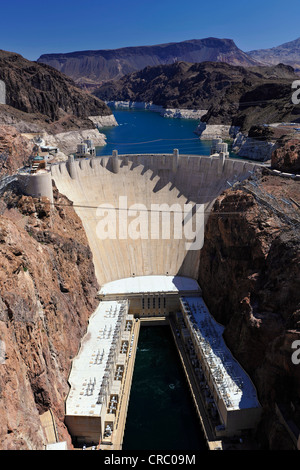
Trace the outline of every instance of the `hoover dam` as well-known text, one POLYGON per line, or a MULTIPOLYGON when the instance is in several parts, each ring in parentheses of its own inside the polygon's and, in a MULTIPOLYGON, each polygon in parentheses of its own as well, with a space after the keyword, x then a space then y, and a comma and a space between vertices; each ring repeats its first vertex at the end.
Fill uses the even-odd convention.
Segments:
POLYGON ((201 252, 195 244, 189 251, 188 244, 193 242, 173 227, 176 213, 182 214, 182 224, 185 215, 190 217, 189 223, 195 227, 190 232, 196 236, 199 231, 199 243, 205 224, 214 201, 222 191, 235 182, 248 178, 255 168, 255 163, 215 156, 211 157, 180 155, 175 150, 174 155, 118 155, 86 159, 74 159, 70 157, 68 162, 59 163, 51 166, 51 174, 59 191, 65 195, 73 202, 75 210, 82 220, 93 255, 97 278, 101 286, 111 281, 136 276, 163 275, 179 275, 197 279, 201 252), (168 233, 162 234, 160 221, 160 233, 156 233, 151 222, 151 212, 159 211, 163 222, 163 212, 168 211, 170 225, 168 233), (106 208, 111 222, 117 222, 116 233, 106 236, 99 235, 99 223, 103 219, 106 208), (140 212, 140 219, 148 229, 147 233, 135 231, 131 236, 124 224, 129 226, 135 211, 140 212), (128 218, 122 214, 130 209, 133 211, 128 218), (186 208, 191 209, 187 214, 186 208))
POLYGON ((153 324, 163 321, 170 325, 190 387, 196 408, 210 448, 219 447, 218 440, 222 435, 232 435, 256 427, 260 414, 260 408, 252 382, 232 356, 222 340, 222 327, 212 319, 202 298, 201 287, 197 283, 206 222, 215 199, 235 182, 244 180, 254 171, 257 164, 228 158, 224 152, 214 153, 210 156, 182 155, 175 149, 173 154, 120 155, 115 151, 109 156, 82 158, 69 157, 68 161, 50 165, 49 178, 53 179, 59 191, 70 200, 83 224, 93 256, 96 276, 99 284, 99 306, 92 316, 78 355, 74 360, 69 379, 70 392, 66 402, 66 424, 77 445, 87 442, 105 449, 121 449, 123 437, 140 325, 144 323, 153 324), (198 395, 200 380, 206 380, 209 387, 217 421, 207 424, 198 395))

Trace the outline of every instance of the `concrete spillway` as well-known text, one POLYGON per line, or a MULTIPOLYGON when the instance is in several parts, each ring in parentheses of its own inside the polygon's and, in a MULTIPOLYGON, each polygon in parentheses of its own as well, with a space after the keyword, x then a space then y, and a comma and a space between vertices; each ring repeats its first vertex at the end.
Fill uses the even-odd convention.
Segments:
POLYGON ((203 231, 203 227, 197 227, 196 212, 187 216, 184 211, 188 204, 195 206, 202 205, 203 225, 207 220, 209 212, 216 197, 234 181, 243 180, 256 168, 254 163, 222 158, 222 155, 210 157, 198 156, 179 156, 175 153, 170 155, 130 155, 99 157, 88 159, 74 159, 51 166, 51 174, 59 191, 64 194, 74 203, 74 207, 83 223, 93 255, 97 279, 100 285, 115 280, 135 276, 158 275, 179 275, 197 279, 199 267, 201 249, 187 250, 187 238, 175 234, 175 213, 182 211, 183 220, 189 216, 195 228, 203 231), (162 238, 161 234, 153 233, 151 218, 155 204, 165 205, 166 211, 173 206, 174 212, 170 218, 170 236, 162 238), (106 208, 110 224, 117 223, 117 230, 105 238, 100 230, 106 208), (130 233, 126 230, 139 211, 139 220, 135 219, 135 231, 130 233), (142 231, 138 237, 138 222, 148 228, 148 236, 142 231))

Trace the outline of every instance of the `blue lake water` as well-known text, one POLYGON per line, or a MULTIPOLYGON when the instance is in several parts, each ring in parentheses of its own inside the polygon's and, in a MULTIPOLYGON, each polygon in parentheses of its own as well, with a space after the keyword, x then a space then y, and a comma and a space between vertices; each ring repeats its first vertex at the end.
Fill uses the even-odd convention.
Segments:
POLYGON ((97 155, 111 155, 113 150, 117 150, 119 154, 160 153, 172 153, 175 148, 182 154, 189 154, 210 155, 211 141, 202 141, 194 132, 199 122, 195 120, 171 118, 163 118, 158 112, 136 109, 112 109, 113 113, 119 125, 114 127, 101 129, 101 133, 105 134, 107 138, 107 145, 97 148, 97 155))

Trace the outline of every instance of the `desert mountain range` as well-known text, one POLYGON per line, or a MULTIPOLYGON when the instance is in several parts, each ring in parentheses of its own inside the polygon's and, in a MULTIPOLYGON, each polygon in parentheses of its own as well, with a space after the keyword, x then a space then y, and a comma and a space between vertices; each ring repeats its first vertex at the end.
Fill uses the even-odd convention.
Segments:
POLYGON ((267 49, 255 50, 247 52, 247 55, 256 60, 262 62, 266 64, 275 65, 281 63, 292 66, 295 70, 300 71, 300 38, 297 39, 283 44, 279 46, 267 49))
POLYGON ((244 67, 215 62, 205 62, 192 64, 185 62, 178 62, 173 64, 148 67, 142 70, 125 76, 118 80, 113 80, 104 84, 93 92, 103 101, 118 101, 151 102, 164 108, 196 109, 207 110, 207 114, 200 119, 209 124, 223 124, 241 127, 244 131, 248 131, 253 125, 284 121, 295 122, 300 120, 299 107, 293 104, 291 98, 292 94, 291 85, 298 78, 293 68, 285 65, 244 67))
POLYGON ((211 38, 197 39, 149 46, 127 47, 116 49, 79 51, 67 53, 45 54, 39 57, 38 62, 50 65, 73 79, 76 83, 91 86, 97 85, 112 79, 119 79, 125 75, 142 69, 148 66, 166 65, 179 61, 194 63, 209 61, 214 62, 225 62, 232 65, 239 65, 244 67, 269 64, 275 65, 281 62, 300 69, 300 39, 282 45, 271 49, 252 51, 247 53, 238 48, 232 39, 221 39, 210 37, 211 38))

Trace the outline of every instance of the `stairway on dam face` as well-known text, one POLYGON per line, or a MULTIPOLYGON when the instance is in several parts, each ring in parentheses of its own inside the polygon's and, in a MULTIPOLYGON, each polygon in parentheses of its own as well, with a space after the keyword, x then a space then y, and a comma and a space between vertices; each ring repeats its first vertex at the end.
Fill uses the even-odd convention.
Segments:
POLYGON ((253 163, 216 157, 192 156, 176 156, 170 155, 135 155, 99 157, 89 159, 71 160, 51 166, 51 174, 59 191, 70 199, 74 204, 74 208, 81 219, 92 251, 96 275, 100 285, 115 280, 132 276, 155 275, 177 275, 198 278, 201 249, 187 249, 187 242, 193 241, 186 238, 182 228, 182 237, 174 235, 174 225, 177 230, 179 219, 175 219, 176 214, 165 212, 170 221, 170 236, 163 239, 161 234, 162 224, 159 224, 160 234, 157 239, 157 226, 151 222, 154 215, 153 204, 164 205, 167 209, 173 207, 182 217, 181 225, 187 222, 187 216, 183 222, 184 211, 189 203, 194 206, 203 205, 202 225, 200 228, 196 214, 192 214, 193 228, 204 233, 204 227, 214 200, 227 188, 229 183, 247 178, 257 165, 253 163), (113 227, 115 222, 116 232, 104 239, 103 231, 99 230, 108 214, 113 227), (148 228, 144 238, 138 236, 138 218, 144 228, 148 228), (136 214, 130 213, 127 209, 137 209, 136 214), (131 233, 132 223, 137 223, 131 233))

